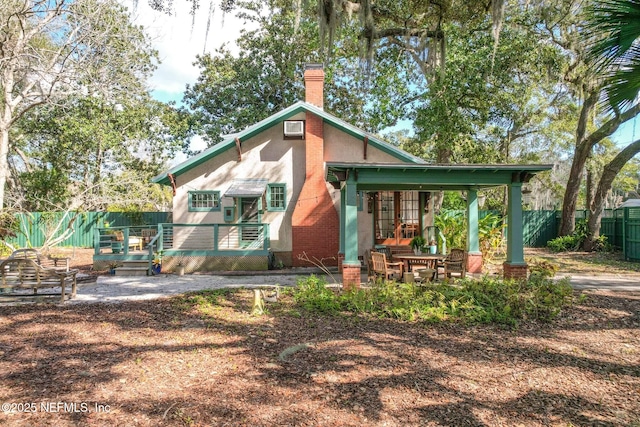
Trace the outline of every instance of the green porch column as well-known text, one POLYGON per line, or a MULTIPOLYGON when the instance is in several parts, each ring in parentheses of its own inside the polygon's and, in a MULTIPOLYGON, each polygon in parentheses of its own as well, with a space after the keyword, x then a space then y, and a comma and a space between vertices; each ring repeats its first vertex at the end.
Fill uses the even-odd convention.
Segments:
POLYGON ((475 189, 467 191, 467 228, 468 232, 467 243, 467 252, 479 252, 479 248, 478 213, 477 191, 475 189))
POLYGON ((356 183, 352 176, 349 176, 344 187, 345 199, 344 232, 344 246, 345 262, 357 262, 359 265, 358 254, 358 238, 357 209, 357 196, 356 183))
POLYGON ((345 227, 346 221, 345 223, 346 211, 346 186, 342 186, 340 190, 341 195, 340 200, 340 225, 339 248, 339 253, 344 255, 345 251, 345 227))
POLYGON ((527 274, 527 265, 524 259, 523 232, 522 195, 522 182, 512 182, 508 188, 508 211, 507 248, 507 259, 504 265, 504 278, 526 278, 527 274))
POLYGON ((467 271, 471 273, 482 273, 482 264, 483 262, 479 244, 479 233, 478 222, 479 218, 478 211, 478 205, 477 190, 473 189, 468 189, 467 194, 467 271))
POLYGON ((344 216, 341 217, 341 231, 344 226, 344 260, 342 264, 342 271, 343 285, 346 289, 360 286, 360 272, 361 266, 358 257, 358 226, 357 219, 358 215, 357 206, 357 188, 354 174, 350 173, 343 188, 341 193, 345 201, 344 206, 344 216))

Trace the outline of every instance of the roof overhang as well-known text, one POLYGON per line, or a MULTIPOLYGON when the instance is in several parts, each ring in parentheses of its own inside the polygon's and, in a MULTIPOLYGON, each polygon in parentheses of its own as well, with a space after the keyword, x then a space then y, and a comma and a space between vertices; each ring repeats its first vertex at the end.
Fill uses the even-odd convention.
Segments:
POLYGON ((500 164, 487 165, 483 164, 385 164, 341 163, 327 163, 327 171, 326 180, 338 187, 344 182, 351 178, 356 184, 358 190, 369 191, 402 190, 413 190, 434 191, 479 189, 511 184, 527 182, 538 173, 550 170, 554 167, 550 164, 530 165, 500 164))

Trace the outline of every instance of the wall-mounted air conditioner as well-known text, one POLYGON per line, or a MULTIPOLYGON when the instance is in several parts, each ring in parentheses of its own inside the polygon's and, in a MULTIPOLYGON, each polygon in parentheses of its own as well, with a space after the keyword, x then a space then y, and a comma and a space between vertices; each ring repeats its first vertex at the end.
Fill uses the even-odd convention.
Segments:
POLYGON ((288 120, 283 122, 284 124, 284 138, 291 138, 304 139, 304 121, 300 120, 292 121, 294 120, 288 120))

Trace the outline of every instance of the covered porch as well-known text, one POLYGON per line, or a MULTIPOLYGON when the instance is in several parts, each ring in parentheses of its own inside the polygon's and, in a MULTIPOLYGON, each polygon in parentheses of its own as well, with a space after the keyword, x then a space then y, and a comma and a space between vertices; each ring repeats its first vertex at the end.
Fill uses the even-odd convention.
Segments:
MULTIPOLYGON (((467 246, 467 272, 480 272, 482 265, 482 255, 479 244, 478 221, 478 191, 487 188, 502 186, 508 186, 507 227, 507 259, 504 265, 504 278, 519 278, 527 276, 527 267, 524 256, 522 213, 522 185, 530 180, 535 174, 552 169, 552 165, 464 165, 382 164, 341 163, 327 163, 326 180, 341 191, 340 220, 340 251, 343 255, 342 270, 343 286, 351 286, 360 284, 360 272, 361 264, 358 258, 358 230, 357 215, 359 200, 358 194, 367 193, 379 194, 386 192, 416 191, 420 194, 437 191, 462 191, 466 192, 467 246)), ((397 218, 393 218, 394 227, 399 227, 394 236, 395 241, 404 244, 409 242, 409 238, 400 224, 407 224, 397 218)), ((420 233, 424 233, 425 227, 434 224, 426 224, 424 218, 417 218, 412 222, 416 222, 420 233)), ((426 196, 420 196, 419 207, 424 211, 426 196)))

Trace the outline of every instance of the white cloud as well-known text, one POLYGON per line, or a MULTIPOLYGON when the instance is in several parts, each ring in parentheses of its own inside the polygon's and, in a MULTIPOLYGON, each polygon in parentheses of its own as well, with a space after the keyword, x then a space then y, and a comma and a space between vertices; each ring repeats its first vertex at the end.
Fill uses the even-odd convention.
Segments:
POLYGON ((190 2, 174 2, 172 15, 152 10, 147 0, 138 0, 136 8, 131 0, 123 0, 125 4, 132 12, 134 23, 143 26, 153 42, 154 47, 158 50, 161 63, 148 83, 155 96, 162 101, 173 100, 180 100, 187 84, 192 84, 196 81, 199 74, 199 69, 192 65, 197 55, 206 52, 212 52, 224 43, 228 43, 233 52, 235 48, 235 41, 239 35, 244 23, 232 14, 224 14, 219 10, 214 10, 210 22, 210 28, 207 36, 207 24, 209 12, 209 4, 203 1, 194 18, 190 13, 190 2))

